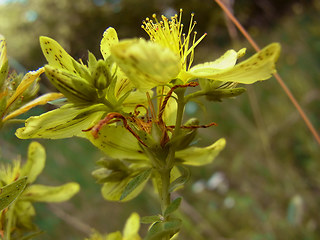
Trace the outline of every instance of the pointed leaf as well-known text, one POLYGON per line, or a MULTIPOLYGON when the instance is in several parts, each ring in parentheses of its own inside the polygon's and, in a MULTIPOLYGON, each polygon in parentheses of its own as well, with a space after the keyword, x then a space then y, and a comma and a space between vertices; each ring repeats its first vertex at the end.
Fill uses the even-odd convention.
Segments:
POLYGON ((22 240, 26 240, 33 239, 38 236, 44 233, 44 231, 40 230, 41 231, 34 232, 25 236, 19 239, 22 240))
POLYGON ((144 185, 149 178, 151 173, 151 169, 148 169, 142 172, 131 180, 125 188, 120 198, 120 200, 121 200, 125 199, 128 195, 141 185, 141 184, 144 185))
POLYGON ((26 163, 21 170, 21 174, 25 176, 28 176, 28 183, 31 183, 35 181, 38 176, 42 171, 45 165, 46 155, 45 149, 44 148, 40 143, 36 142, 32 142, 29 146, 28 151, 28 158, 26 163))
POLYGON ((153 225, 149 230, 145 239, 143 240, 158 240, 162 238, 163 237, 170 237, 172 236, 180 230, 181 224, 181 220, 179 219, 172 219, 172 220, 164 222, 160 222, 153 224, 153 225))
MULTIPOLYGON (((117 182, 106 182, 101 189, 103 197, 107 200, 112 201, 120 201, 120 199, 124 191, 128 184, 134 177, 130 176, 127 176, 127 177, 117 182)), ((148 179, 147 179, 143 182, 132 191, 124 198, 122 198, 122 202, 128 201, 136 197, 144 188, 145 184, 146 184, 148 179)))
POLYGON ((180 176, 175 179, 170 183, 169 188, 169 192, 171 192, 175 191, 180 188, 184 186, 184 185, 189 179, 191 174, 189 169, 183 166, 179 166, 179 170, 180 176))
POLYGON ((157 222, 160 222, 162 220, 160 215, 154 215, 150 216, 146 216, 141 218, 140 222, 144 224, 149 224, 157 222))
POLYGON ((27 177, 24 177, 12 183, 1 188, 0 189, 0 211, 9 206, 21 193, 24 189, 26 185, 27 181, 27 177))
POLYGON ((36 185, 32 185, 26 189, 24 193, 21 197, 21 200, 29 201, 42 202, 61 202, 69 200, 72 196, 73 197, 80 189, 79 183, 71 182, 60 186, 52 187, 54 186, 36 185))
POLYGON ((170 204, 165 211, 164 216, 166 217, 170 215, 172 213, 178 209, 181 203, 182 198, 180 197, 177 198, 170 203, 170 204))

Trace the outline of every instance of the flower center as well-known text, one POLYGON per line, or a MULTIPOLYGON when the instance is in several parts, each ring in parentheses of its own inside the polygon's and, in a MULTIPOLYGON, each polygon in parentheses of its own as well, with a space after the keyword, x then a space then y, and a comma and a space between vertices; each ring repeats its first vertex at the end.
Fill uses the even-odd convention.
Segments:
POLYGON ((147 18, 143 23, 142 27, 147 33, 150 37, 150 40, 159 44, 171 50, 175 53, 180 56, 182 69, 189 70, 193 61, 194 57, 194 49, 199 43, 206 35, 206 33, 204 34, 197 40, 196 39, 197 32, 193 30, 196 24, 196 21, 193 21, 194 14, 192 12, 189 27, 187 34, 183 33, 183 24, 181 23, 182 15, 182 9, 180 9, 180 13, 173 16, 170 20, 163 15, 161 16, 162 20, 159 22, 155 14, 152 16, 154 20, 147 18))

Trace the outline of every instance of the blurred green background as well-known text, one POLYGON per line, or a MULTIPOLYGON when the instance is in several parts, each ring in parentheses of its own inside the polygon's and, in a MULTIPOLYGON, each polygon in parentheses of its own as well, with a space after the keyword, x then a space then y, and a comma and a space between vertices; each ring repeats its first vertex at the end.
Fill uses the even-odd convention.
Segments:
MULTIPOLYGON (((211 165, 201 168, 191 168, 192 177, 186 187, 178 192, 184 199, 180 213, 185 223, 179 238, 184 240, 269 239, 320 239, 320 149, 295 109, 275 79, 249 86, 247 92, 236 99, 225 100, 221 103, 205 103, 204 108, 195 104, 188 104, 185 117, 202 116, 201 123, 215 121, 219 126, 200 130, 199 143, 204 146, 223 136, 227 139, 227 147, 211 165)), ((115 27, 121 39, 129 37, 148 37, 140 27, 142 20, 153 13, 171 15, 183 7, 185 26, 189 23, 190 13, 194 12, 197 23, 196 30, 199 34, 209 33, 196 50, 195 63, 215 59, 228 49, 247 47, 248 56, 254 52, 248 43, 226 20, 222 11, 213 0, 38 0, 0 0, 0 33, 6 37, 11 67, 19 72, 36 69, 46 63, 40 49, 38 38, 42 35, 53 37, 75 58, 86 58, 88 49, 99 57, 99 44, 104 30, 109 26, 115 27)), ((142 216, 159 213, 159 205, 150 185, 139 197, 126 204, 106 202, 100 194, 100 187, 90 175, 95 168, 95 162, 102 154, 88 143, 78 138, 52 141, 39 140, 47 149, 47 161, 45 172, 37 181, 41 183, 53 185, 75 180, 82 185, 81 193, 67 203, 54 205, 38 204, 36 222, 46 233, 38 238, 43 240, 64 239, 83 239, 94 228, 102 232, 111 232, 122 228, 125 220, 133 210, 142 216)), ((282 52, 277 65, 278 71, 294 94, 318 131, 320 127, 320 81, 319 77, 320 55, 320 1, 286 0, 261 0, 257 1, 237 0, 233 6, 234 13, 261 47, 273 41, 281 42, 282 52)), ((14 135, 16 126, 1 132, 0 139, 2 160, 8 161, 20 155, 22 159, 26 159, 28 140, 19 140, 14 135)), ((52 90, 52 86, 43 78, 41 93, 52 90)), ((49 109, 45 107, 32 110, 28 115, 37 115, 49 109)))

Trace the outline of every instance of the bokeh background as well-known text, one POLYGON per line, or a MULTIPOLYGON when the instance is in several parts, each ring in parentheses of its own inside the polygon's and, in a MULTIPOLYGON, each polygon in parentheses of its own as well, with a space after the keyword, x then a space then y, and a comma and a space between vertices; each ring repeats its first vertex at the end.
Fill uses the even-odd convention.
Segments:
MULTIPOLYGON (((191 169, 192 176, 186 187, 178 192, 184 199, 179 215, 185 220, 180 237, 185 240, 268 239, 320 239, 320 149, 293 106, 275 79, 248 86, 248 91, 235 99, 226 100, 220 103, 206 103, 202 106, 192 103, 187 106, 186 117, 200 116, 203 123, 216 121, 219 126, 201 130, 199 134, 199 144, 204 146, 221 137, 227 138, 227 147, 210 166, 191 169)), ((104 30, 109 26, 115 27, 121 39, 129 37, 148 37, 140 27, 142 21, 154 13, 170 16, 182 7, 185 26, 189 23, 190 13, 194 12, 197 23, 196 30, 199 35, 205 33, 209 34, 196 49, 195 63, 215 59, 228 49, 246 47, 249 56, 254 52, 248 43, 226 19, 223 13, 214 0, 0 0, 0 33, 6 37, 11 67, 20 73, 36 69, 46 63, 40 49, 38 38, 42 35, 49 36, 57 40, 73 57, 86 59, 88 49, 99 57, 99 44, 104 30)), ((106 202, 100 194, 100 187, 90 175, 101 153, 85 141, 78 138, 52 141, 38 140, 47 148, 47 164, 43 175, 38 179, 38 183, 55 185, 74 180, 81 184, 81 192, 67 203, 54 205, 36 204, 37 216, 35 221, 46 233, 38 238, 43 240, 64 239, 84 239, 94 227, 101 232, 111 232, 122 228, 126 218, 135 210, 142 216, 159 213, 159 205, 150 184, 140 196, 126 204, 106 202)), ((261 47, 277 40, 282 46, 282 53, 277 65, 278 71, 294 94, 318 131, 320 127, 320 16, 320 0, 285 0, 235 0, 232 6, 233 12, 261 47)), ((30 141, 17 139, 14 134, 17 125, 2 131, 0 137, 2 162, 17 158, 26 159, 27 147, 30 141)), ((50 105, 30 111, 29 115, 37 115, 48 110, 50 105)), ((41 93, 52 90, 52 86, 43 78, 41 93)))

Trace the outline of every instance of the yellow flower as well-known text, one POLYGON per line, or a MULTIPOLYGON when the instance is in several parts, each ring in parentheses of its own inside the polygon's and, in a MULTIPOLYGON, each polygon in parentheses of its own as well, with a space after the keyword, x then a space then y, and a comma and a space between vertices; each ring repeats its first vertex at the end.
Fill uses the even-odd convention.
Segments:
POLYGON ((45 138, 56 139, 77 136, 85 137, 87 135, 81 131, 90 128, 106 114, 112 111, 129 113, 134 110, 137 104, 146 104, 146 92, 134 91, 134 87, 126 75, 114 64, 110 63, 109 47, 118 42, 118 38, 113 28, 108 28, 105 32, 100 46, 102 55, 104 59, 98 60, 89 52, 89 57, 88 66, 77 62, 61 47, 59 43, 52 39, 47 37, 40 37, 40 42, 42 50, 48 62, 45 67, 45 71, 48 77, 58 90, 68 98, 68 103, 59 108, 35 117, 31 117, 25 121, 25 127, 17 130, 16 135, 20 138, 45 138), (101 75, 108 75, 113 76, 111 80, 101 75), (104 84, 104 80, 109 82, 104 84))
POLYGON ((271 74, 275 72, 275 64, 280 52, 280 45, 277 43, 272 43, 250 58, 243 62, 236 65, 237 59, 244 54, 245 49, 242 49, 238 52, 231 50, 227 51, 224 55, 215 61, 196 65, 192 67, 195 48, 206 35, 202 35, 199 39, 196 39, 196 32, 193 32, 195 24, 192 13, 190 23, 187 34, 183 34, 183 25, 181 21, 182 10, 180 10, 180 15, 173 16, 170 20, 162 15, 162 21, 158 21, 155 15, 153 15, 153 21, 147 18, 142 27, 150 37, 150 41, 140 40, 136 39, 121 41, 111 48, 111 55, 121 68, 138 88, 151 88, 157 86, 165 85, 175 79, 180 79, 184 83, 196 79, 208 79, 212 81, 218 81, 220 85, 226 82, 250 84, 260 80, 265 80, 271 77, 271 74))
MULTIPOLYGON (((43 170, 45 166, 46 155, 45 150, 38 142, 33 142, 29 145, 28 152, 28 157, 26 162, 22 167, 20 159, 15 161, 11 165, 0 164, 0 190, 2 186, 4 186, 3 190, 8 184, 22 182, 27 183, 27 187, 23 191, 9 207, 8 211, 0 209, 0 213, 3 219, 0 223, 0 230, 5 226, 1 224, 11 221, 12 225, 10 230, 12 230, 12 236, 15 235, 18 239, 22 239, 22 235, 27 232, 30 233, 30 229, 35 229, 31 219, 36 215, 32 202, 60 202, 67 201, 79 191, 80 187, 78 183, 72 182, 58 186, 49 186, 38 184, 33 184, 34 182, 43 170)), ((3 202, 2 196, 0 196, 0 206, 3 202)), ((10 195, 6 195, 4 197, 6 198, 10 195)), ((11 190, 11 194, 15 194, 11 190)))
POLYGON ((20 77, 20 75, 12 74, 8 77, 8 72, 9 68, 8 64, 6 43, 4 37, 0 35, 0 128, 6 122, 12 119, 17 116, 22 114, 26 112, 30 109, 38 105, 42 105, 48 102, 62 97, 62 94, 56 93, 49 93, 35 99, 31 101, 30 100, 37 92, 39 87, 37 81, 40 75, 45 71, 42 67, 37 70, 28 72, 24 77, 20 77))
POLYGON ((97 232, 95 232, 89 237, 91 238, 87 238, 84 240, 141 240, 141 238, 138 233, 138 232, 140 228, 140 218, 138 214, 134 212, 130 216, 127 220, 125 224, 125 226, 122 234, 120 231, 109 233, 111 234, 103 235, 97 232))

